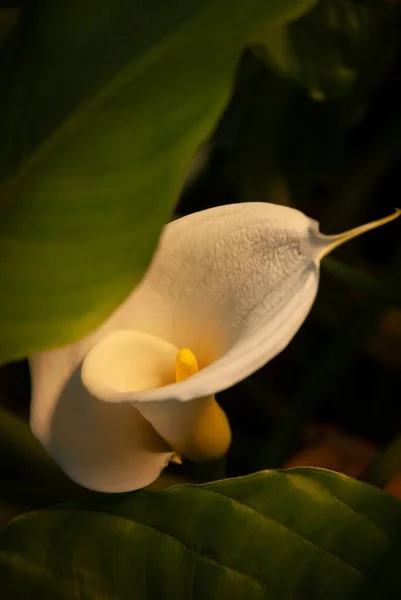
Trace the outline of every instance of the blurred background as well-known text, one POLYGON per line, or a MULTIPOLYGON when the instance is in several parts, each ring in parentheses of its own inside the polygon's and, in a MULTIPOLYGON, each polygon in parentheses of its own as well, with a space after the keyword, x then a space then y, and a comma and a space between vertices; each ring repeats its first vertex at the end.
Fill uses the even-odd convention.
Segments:
MULTIPOLYGON (((320 222, 323 233, 335 233, 384 216, 401 206, 401 4, 396 1, 323 0, 308 15, 271 35, 260 35, 244 53, 239 63, 231 101, 210 140, 198 151, 176 210, 176 217, 218 205, 237 202, 260 201, 294 206, 320 222)), ((369 465, 379 452, 401 436, 401 218, 342 247, 323 261, 319 295, 310 316, 289 347, 259 372, 218 396, 231 421, 234 440, 226 461, 201 467, 188 464, 169 466, 170 475, 200 481, 301 464, 330 468, 380 484, 369 475, 369 465)), ((1 439, 1 497, 0 512, 2 523, 22 511, 84 494, 50 463, 28 432, 30 381, 26 361, 0 367, 1 439)), ((0 19, 0 42, 12 33, 13 22, 0 19)), ((392 475, 401 470, 401 459, 392 466, 392 475)), ((13 20, 18 22, 17 8, 13 20)))

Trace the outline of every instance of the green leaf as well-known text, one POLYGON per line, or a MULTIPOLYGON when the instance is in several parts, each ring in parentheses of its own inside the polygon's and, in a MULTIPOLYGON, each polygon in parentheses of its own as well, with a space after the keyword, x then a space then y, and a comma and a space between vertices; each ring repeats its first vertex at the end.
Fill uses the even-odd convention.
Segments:
POLYGON ((0 508, 15 509, 23 511, 42 506, 47 506, 68 499, 81 497, 89 492, 74 483, 62 472, 31 433, 28 424, 23 421, 4 408, 0 407, 0 453, 2 460, 0 467, 1 488, 0 501, 0 508))
POLYGON ((357 5, 353 2, 348 0, 323 0, 305 17, 296 24, 278 28, 266 34, 263 40, 264 56, 268 63, 281 74, 306 87, 313 98, 319 100, 345 96, 355 79, 355 71, 347 63, 347 55, 344 41, 348 43, 350 35, 358 36, 361 30, 366 24, 369 14, 366 6, 357 5))
POLYGON ((262 44, 258 50, 271 67, 285 77, 300 84, 306 88, 313 99, 320 101, 346 97, 354 85, 360 85, 358 78, 374 80, 383 75, 384 62, 388 66, 389 52, 393 52, 398 41, 397 18, 399 13, 392 5, 365 3, 361 3, 354 0, 322 0, 316 7, 300 20, 282 27, 267 31, 255 39, 262 44), (379 42, 381 49, 379 57, 375 51, 379 42))
POLYGON ((28 514, 12 522, 0 535, 0 597, 36 600, 93 600, 103 598, 117 600, 136 599, 147 600, 174 599, 285 600, 360 600, 396 598, 400 583, 399 566, 401 559, 401 503, 393 497, 375 488, 330 471, 306 468, 258 474, 201 486, 178 486, 163 492, 141 492, 60 505, 51 510, 28 514))
POLYGON ((73 0, 62 4, 46 0, 27 4, 12 51, 19 58, 18 69, 7 69, 8 57, 1 55, 0 72, 7 81, 7 92, 0 102, 0 180, 4 179, 0 195, 0 361, 24 356, 32 351, 73 341, 98 326, 127 295, 145 272, 163 225, 172 211, 194 153, 212 129, 227 100, 238 56, 255 26, 264 21, 276 26, 307 9, 315 0, 250 0, 245 3, 239 0, 187 0, 136 2, 129 0, 73 0))

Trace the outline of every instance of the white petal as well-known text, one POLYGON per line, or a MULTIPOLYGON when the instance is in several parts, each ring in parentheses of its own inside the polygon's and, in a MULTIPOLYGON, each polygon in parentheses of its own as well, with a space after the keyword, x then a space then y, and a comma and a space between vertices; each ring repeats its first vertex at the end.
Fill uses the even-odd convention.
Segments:
POLYGON ((80 377, 80 361, 87 348, 85 343, 38 354, 30 359, 31 376, 33 385, 31 407, 31 429, 60 466, 74 481, 90 489, 106 492, 122 492, 144 487, 156 479, 171 458, 171 449, 142 416, 131 404, 107 404, 92 397, 83 386, 80 377))
POLYGON ((186 401, 212 395, 234 384, 260 368, 283 350, 301 327, 313 304, 318 288, 320 260, 335 247, 363 233, 397 218, 401 213, 398 209, 390 216, 337 235, 325 235, 320 232, 318 223, 297 210, 288 207, 264 203, 243 203, 209 209, 177 220, 166 226, 151 265, 142 283, 107 323, 109 327, 127 327, 153 334, 180 348, 189 347, 197 357, 201 370, 198 374, 182 382, 139 392, 120 392, 97 385, 95 376, 89 387, 96 396, 108 402, 156 402, 170 400, 186 401))
MULTIPOLYGON (((106 490, 134 489, 155 479, 170 455, 154 431, 148 430, 145 447, 141 436, 145 420, 125 401, 134 402, 141 397, 153 401, 170 399, 174 402, 167 414, 174 414, 178 401, 207 397, 241 379, 261 366, 281 350, 291 339, 307 314, 317 289, 317 268, 303 250, 309 227, 315 223, 294 209, 261 203, 217 207, 174 221, 165 228, 153 261, 143 281, 101 327, 73 345, 36 355, 30 359, 33 386, 31 425, 33 432, 70 476, 87 487, 106 490), (97 403, 80 388, 75 374, 88 350, 112 331, 128 328, 155 335, 178 348, 189 347, 195 354, 202 372, 186 381, 147 391, 127 393, 97 385, 95 377, 87 379, 88 390, 99 398, 121 403, 113 407, 97 403)), ((169 434, 181 437, 182 429, 178 424, 178 431, 169 434)), ((185 423, 181 417, 175 423, 185 423)))
POLYGON ((255 371, 283 350, 297 332, 309 312, 317 292, 320 258, 333 247, 368 228, 337 236, 324 236, 319 233, 317 223, 295 209, 263 203, 249 203, 213 208, 175 221, 166 226, 151 265, 141 284, 101 327, 84 339, 68 347, 34 356, 31 362, 34 388, 31 416, 33 431, 71 476, 89 487, 104 489, 106 479, 108 489, 134 489, 154 479, 169 456, 166 448, 151 428, 144 429, 146 423, 136 411, 132 421, 129 411, 134 410, 129 403, 141 404, 141 412, 149 412, 144 403, 163 403, 164 414, 174 414, 178 403, 209 396, 232 385, 255 371), (130 391, 107 387, 98 376, 99 370, 94 364, 91 376, 86 369, 85 383, 93 395, 117 406, 98 403, 83 393, 76 380, 76 372, 88 350, 110 333, 120 329, 131 329, 153 335, 178 348, 189 348, 196 354, 201 372, 182 382, 140 391, 130 391), (68 415, 60 420, 57 414, 68 415))
MULTIPOLYGON (((199 373, 180 383, 140 391, 127 388, 123 391, 105 380, 95 358, 95 349, 90 353, 82 371, 83 381, 94 396, 109 402, 132 402, 163 437, 179 450, 185 444, 190 433, 196 431, 196 456, 206 459, 224 454, 230 442, 230 428, 222 410, 209 411, 207 427, 197 427, 197 423, 206 423, 205 399, 230 386, 252 373, 282 351, 298 330, 309 311, 316 294, 318 283, 318 263, 315 259, 316 251, 310 241, 312 231, 317 231, 317 224, 298 211, 285 207, 260 203, 251 203, 221 207, 201 212, 173 222, 166 227, 153 261, 143 282, 114 316, 114 325, 118 326, 124 319, 124 326, 156 335, 179 348, 188 347, 195 353, 201 368, 199 373)), ((107 336, 100 345, 104 354, 116 352, 115 345, 109 349, 107 336)))
POLYGON ((114 327, 123 326, 155 335, 180 348, 188 346, 195 354, 202 370, 184 382, 141 391, 124 392, 105 387, 95 374, 89 382, 86 369, 85 383, 94 395, 108 402, 185 401, 211 395, 234 384, 264 365, 286 347, 306 318, 317 292, 319 265, 315 257, 322 249, 311 242, 316 236, 317 223, 295 209, 264 203, 247 203, 209 209, 172 222, 165 229, 151 265, 142 283, 111 318, 114 327))

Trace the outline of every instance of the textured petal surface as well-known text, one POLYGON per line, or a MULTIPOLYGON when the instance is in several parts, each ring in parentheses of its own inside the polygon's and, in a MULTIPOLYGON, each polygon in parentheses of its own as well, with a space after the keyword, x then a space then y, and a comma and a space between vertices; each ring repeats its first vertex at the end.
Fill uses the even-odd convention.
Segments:
POLYGON ((167 341, 179 348, 188 347, 195 353, 201 369, 199 373, 183 382, 141 392, 125 393, 106 388, 100 378, 97 382, 95 374, 85 381, 92 393, 102 399, 110 402, 178 399, 182 401, 211 395, 234 384, 258 369, 284 349, 301 326, 311 307, 317 291, 319 268, 311 235, 317 230, 317 224, 298 211, 286 207, 263 203, 248 203, 214 208, 171 222, 165 229, 155 256, 144 280, 112 318, 117 324, 118 314, 125 315, 125 326, 150 333, 167 341))

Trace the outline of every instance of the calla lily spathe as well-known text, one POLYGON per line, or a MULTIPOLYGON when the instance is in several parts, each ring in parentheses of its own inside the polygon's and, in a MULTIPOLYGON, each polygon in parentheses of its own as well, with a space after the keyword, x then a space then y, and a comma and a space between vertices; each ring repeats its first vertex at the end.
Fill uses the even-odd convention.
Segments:
POLYGON ((320 258, 344 241, 395 218, 399 213, 335 237, 319 233, 318 223, 292 208, 263 203, 245 203, 209 209, 172 222, 165 227, 151 264, 142 282, 102 326, 87 337, 72 345, 34 355, 30 359, 32 380, 31 427, 34 434, 71 478, 89 488, 113 493, 141 488, 156 479, 175 452, 197 460, 216 458, 225 453, 230 442, 230 429, 225 415, 214 399, 214 394, 250 375, 282 351, 296 334, 310 310, 318 291, 320 258))

